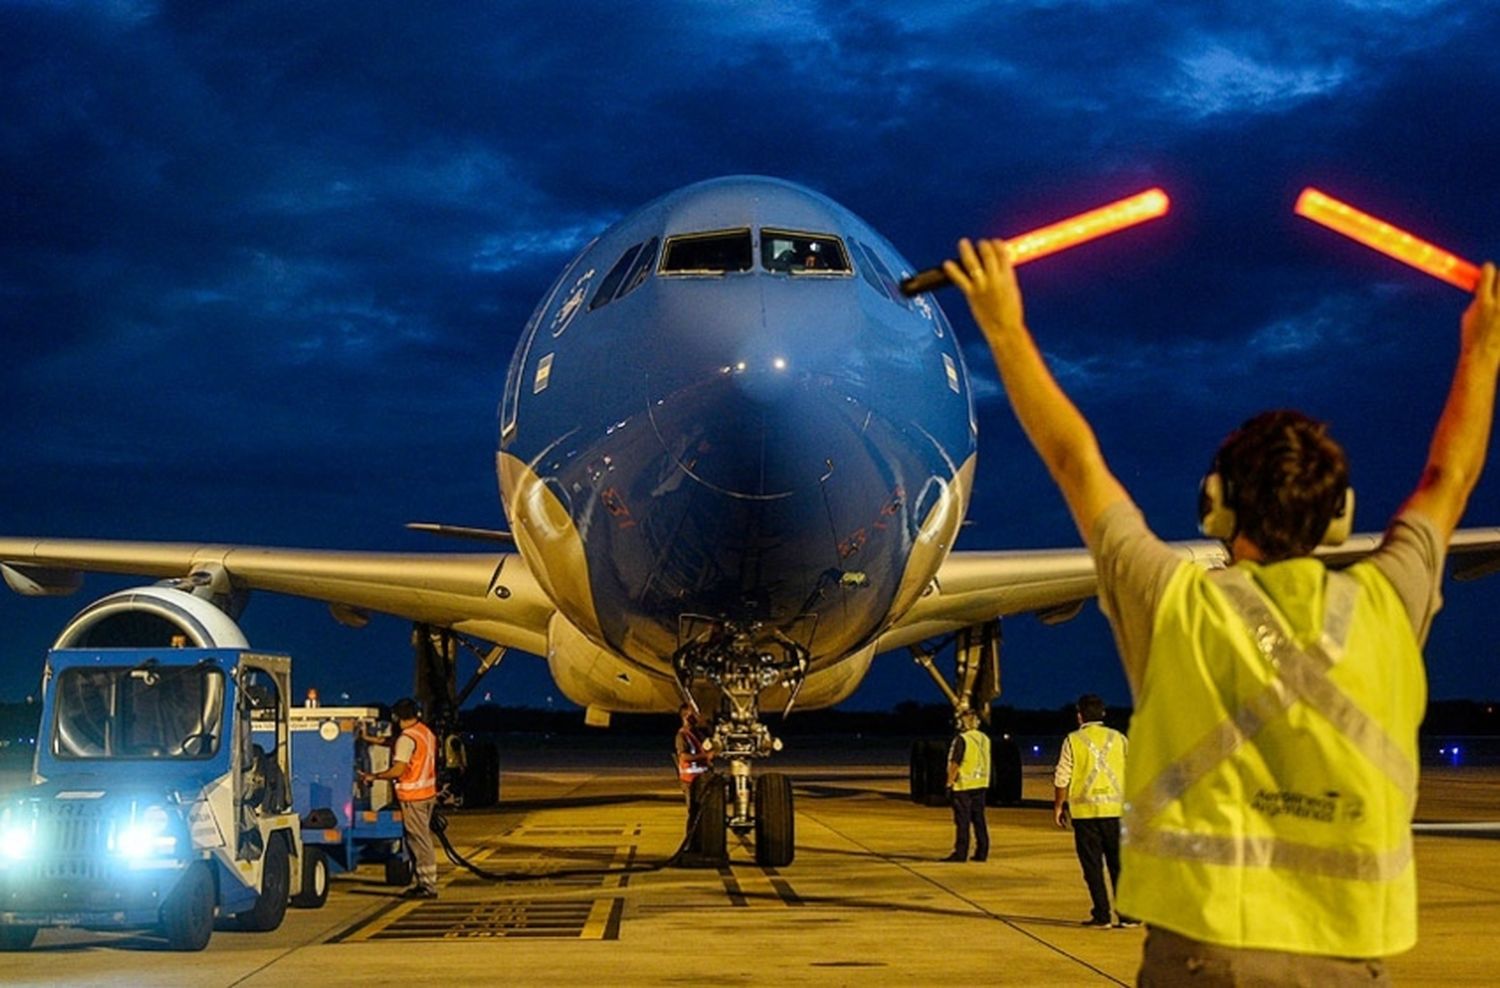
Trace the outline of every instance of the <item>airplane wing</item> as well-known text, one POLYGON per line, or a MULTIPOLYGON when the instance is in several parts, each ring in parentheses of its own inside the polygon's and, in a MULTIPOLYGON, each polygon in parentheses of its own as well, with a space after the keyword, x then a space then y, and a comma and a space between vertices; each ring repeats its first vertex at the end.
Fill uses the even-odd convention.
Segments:
MULTIPOLYGON (((75 539, 34 539, 0 537, 0 573, 11 588, 27 595, 62 594, 78 588, 82 571, 127 574, 159 578, 226 577, 235 590, 262 590, 326 601, 340 620, 357 619, 360 611, 376 611, 445 627, 538 655, 546 654, 547 625, 555 609, 522 558, 516 553, 394 553, 296 549, 190 543, 165 543, 75 539)), ((898 648, 1011 614, 1034 613, 1047 622, 1072 618, 1096 592, 1094 566, 1086 550, 1078 549, 953 552, 941 567, 928 592, 877 641, 876 652, 898 648)), ((1456 531, 1449 549, 1455 579, 1475 579, 1500 570, 1500 527, 1456 531)), ((1334 565, 1346 565, 1376 549, 1382 536, 1364 533, 1321 555, 1334 565)), ((1209 568, 1227 562, 1223 546, 1210 540, 1172 543, 1183 556, 1209 568)))
POLYGON ((226 579, 232 590, 264 590, 328 602, 339 620, 358 623, 362 611, 377 611, 437 625, 539 655, 546 655, 546 629, 554 608, 521 557, 514 553, 398 553, 295 549, 187 543, 166 543, 71 539, 0 538, 0 574, 14 591, 30 595, 69 593, 80 585, 82 572, 103 572, 203 582, 226 579))
MULTIPOLYGON (((928 592, 878 640, 876 652, 910 645, 1001 617, 1019 613, 1035 613, 1044 621, 1055 622, 1072 618, 1097 591, 1094 564, 1085 548, 1062 550, 964 551, 951 553, 939 570, 928 592)), ((1455 580, 1475 579, 1500 571, 1500 528, 1478 528, 1455 531, 1448 552, 1455 580)), ((1355 535, 1336 548, 1317 551, 1332 566, 1348 565, 1376 550, 1383 535, 1372 533, 1355 535)), ((1211 568, 1227 564, 1227 555, 1221 542, 1200 540, 1170 543, 1184 558, 1211 568)))

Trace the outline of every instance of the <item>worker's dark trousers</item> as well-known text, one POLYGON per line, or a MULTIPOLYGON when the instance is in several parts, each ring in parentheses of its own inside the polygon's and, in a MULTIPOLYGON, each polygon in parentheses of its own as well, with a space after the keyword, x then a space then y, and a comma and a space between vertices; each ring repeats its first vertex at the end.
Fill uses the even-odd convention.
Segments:
POLYGON ((1107 865, 1110 878, 1110 887, 1117 889, 1120 869, 1120 821, 1118 817, 1074 818, 1072 822, 1077 853, 1092 901, 1092 919, 1105 923, 1112 921, 1109 891, 1105 884, 1104 871, 1107 865))
POLYGON ((987 858, 990 844, 985 813, 986 788, 954 790, 952 794, 952 804, 956 833, 953 854, 959 858, 968 858, 969 832, 972 824, 975 838, 975 858, 987 858))

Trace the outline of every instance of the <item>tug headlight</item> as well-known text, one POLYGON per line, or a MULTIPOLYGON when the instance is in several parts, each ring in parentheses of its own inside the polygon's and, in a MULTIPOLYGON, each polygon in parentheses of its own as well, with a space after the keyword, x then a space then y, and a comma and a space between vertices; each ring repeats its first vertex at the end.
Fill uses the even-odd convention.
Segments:
POLYGON ((0 866, 25 860, 34 853, 37 843, 36 821, 34 812, 27 812, 21 807, 11 805, 0 809, 0 866))
POLYGON ((168 832, 171 818, 164 808, 158 805, 152 805, 142 808, 132 805, 130 815, 119 820, 110 840, 111 850, 125 858, 136 859, 174 854, 177 842, 176 836, 168 832))

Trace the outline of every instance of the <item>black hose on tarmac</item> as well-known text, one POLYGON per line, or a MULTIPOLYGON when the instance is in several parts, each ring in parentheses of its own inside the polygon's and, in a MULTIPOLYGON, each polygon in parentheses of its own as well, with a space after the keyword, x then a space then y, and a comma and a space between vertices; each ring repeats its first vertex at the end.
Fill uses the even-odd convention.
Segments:
POLYGON ((694 863, 685 863, 691 854, 692 839, 698 824, 703 805, 700 801, 693 806, 684 837, 676 851, 668 858, 662 861, 633 864, 617 869, 603 869, 576 868, 542 873, 518 872, 499 873, 489 871, 464 858, 453 846, 446 833, 447 819, 440 809, 434 811, 430 824, 432 833, 437 837, 451 863, 468 871, 480 879, 493 882, 522 882, 575 877, 596 877, 602 874, 629 874, 654 872, 670 867, 693 867, 702 865, 694 863))

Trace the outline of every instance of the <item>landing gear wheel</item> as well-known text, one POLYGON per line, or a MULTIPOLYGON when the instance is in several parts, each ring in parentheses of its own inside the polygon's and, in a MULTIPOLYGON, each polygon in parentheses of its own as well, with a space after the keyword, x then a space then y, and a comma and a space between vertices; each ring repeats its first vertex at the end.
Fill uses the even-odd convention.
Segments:
POLYGON ((703 858, 726 862, 728 856, 726 819, 725 815, 726 795, 725 780, 720 776, 708 773, 695 780, 692 787, 693 821, 691 848, 703 858))
POLYGON ((326 901, 329 889, 329 865, 327 856, 321 848, 303 845, 301 891, 291 899, 291 905, 298 908, 321 908, 326 901))
POLYGON ((1012 738, 999 738, 992 741, 991 750, 991 772, 987 798, 992 805, 1018 805, 1022 800, 1022 789, 1023 775, 1020 747, 1012 738))
POLYGON ((385 883, 391 886, 406 886, 411 883, 413 875, 413 869, 411 860, 398 851, 395 856, 386 859, 384 863, 385 883))
POLYGON ((770 773, 760 776, 755 785, 755 854, 757 864, 763 867, 784 867, 791 864, 795 855, 795 823, 792 786, 789 777, 778 773, 770 773))
POLYGON ((7 925, 0 927, 0 951, 6 952, 27 950, 33 943, 39 928, 35 926, 7 925))
POLYGON ((161 910, 161 925, 169 947, 181 951, 200 951, 206 947, 213 931, 215 900, 214 882, 207 863, 200 861, 192 864, 167 899, 161 910))
POLYGON ((289 855, 285 841, 281 835, 273 834, 270 838, 262 864, 261 888, 254 905, 249 910, 237 914, 236 918, 241 929, 254 932, 267 932, 277 929, 282 923, 289 902, 290 872, 289 855))
POLYGON ((913 802, 929 806, 942 805, 948 802, 946 788, 947 758, 948 747, 944 742, 931 740, 918 740, 912 745, 910 768, 910 796, 913 802))

